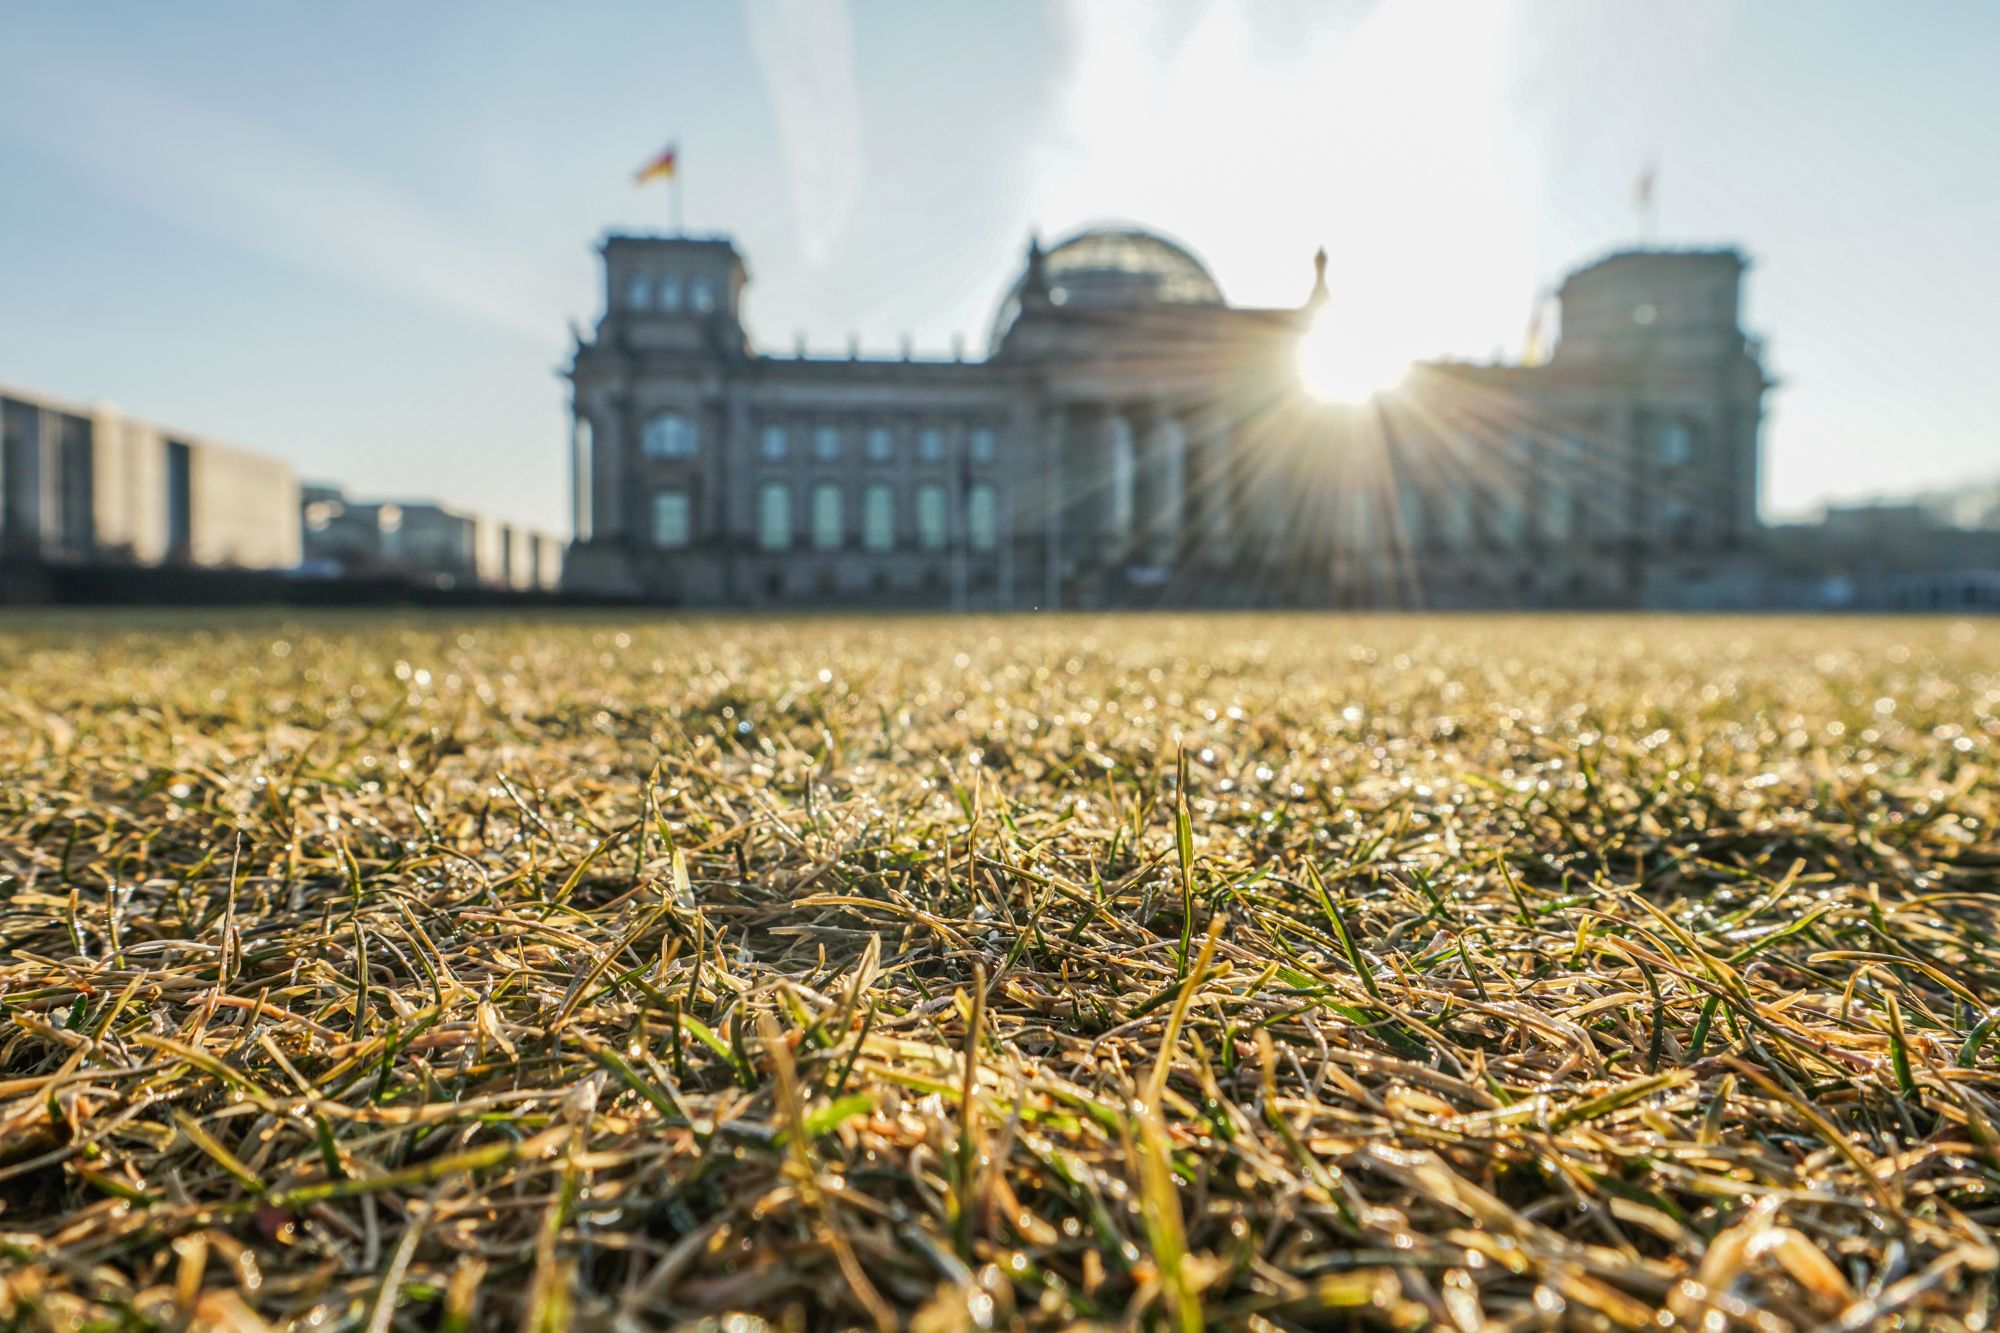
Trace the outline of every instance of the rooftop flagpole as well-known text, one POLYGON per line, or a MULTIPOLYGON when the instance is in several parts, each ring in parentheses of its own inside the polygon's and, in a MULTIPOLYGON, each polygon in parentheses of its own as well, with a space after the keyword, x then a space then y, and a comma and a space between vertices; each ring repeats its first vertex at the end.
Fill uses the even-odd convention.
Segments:
POLYGON ((1654 241, 1657 229, 1656 191, 1659 162, 1656 154, 1646 165, 1636 183, 1634 200, 1641 242, 1650 246, 1654 241))
POLYGON ((635 183, 643 185, 658 177, 664 177, 669 181, 670 195, 670 218, 673 235, 678 236, 684 234, 682 215, 681 188, 677 145, 670 144, 635 173, 635 183))

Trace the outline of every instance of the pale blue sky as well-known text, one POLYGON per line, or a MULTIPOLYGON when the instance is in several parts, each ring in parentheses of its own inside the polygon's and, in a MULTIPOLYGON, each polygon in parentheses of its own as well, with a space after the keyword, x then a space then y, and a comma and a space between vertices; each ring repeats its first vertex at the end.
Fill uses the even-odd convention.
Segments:
POLYGON ((893 349, 907 330, 921 348, 976 347, 1031 229, 1052 238, 1093 219, 1134 218, 1190 243, 1238 303, 1302 300, 1316 244, 1329 246, 1334 300, 1408 356, 1517 353, 1536 288, 1634 235, 1633 182, 1657 157, 1660 242, 1741 245, 1753 257, 1747 312, 1782 380, 1766 426, 1766 513, 1796 512, 1819 499, 2000 474, 2000 77, 2000 6, 1705 0, 1646 6, 1583 0, 1414 0, 936 4, 761 0, 749 4, 309 3, 303 0, 15 2, 0 27, 0 377, 250 445, 365 493, 425 494, 558 528, 565 519, 565 324, 597 315, 593 243, 604 230, 664 223, 665 192, 631 185, 632 169, 671 138, 681 143, 689 228, 734 233, 753 271, 749 321, 764 344, 893 349))

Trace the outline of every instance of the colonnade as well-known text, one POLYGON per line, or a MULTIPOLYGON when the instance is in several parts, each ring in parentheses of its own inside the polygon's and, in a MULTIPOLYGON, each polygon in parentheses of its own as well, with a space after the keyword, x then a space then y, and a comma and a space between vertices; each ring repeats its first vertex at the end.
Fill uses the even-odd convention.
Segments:
POLYGON ((1044 547, 1045 601, 1060 606, 1063 580, 1113 570, 1151 571, 1163 578, 1192 562, 1226 562, 1246 528, 1244 480, 1230 455, 1230 431, 1195 412, 1181 412, 1155 404, 1082 403, 1049 408, 1039 422, 1043 448, 1039 506, 1022 517, 1040 524, 1044 547))

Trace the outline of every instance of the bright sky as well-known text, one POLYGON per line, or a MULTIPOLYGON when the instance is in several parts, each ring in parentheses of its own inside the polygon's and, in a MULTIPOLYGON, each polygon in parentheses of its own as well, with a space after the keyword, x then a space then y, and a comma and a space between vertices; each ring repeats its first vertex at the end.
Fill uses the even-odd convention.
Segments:
POLYGON ((429 495, 558 529, 565 520, 567 322, 597 317, 594 241, 606 229, 664 225, 665 191, 631 185, 634 167, 677 138, 690 230, 733 232, 752 269, 750 324, 765 345, 893 349, 907 331, 922 349, 977 348, 1032 229, 1051 240, 1094 219, 1137 219, 1191 245, 1238 304, 1295 304, 1307 295, 1314 247, 1327 245, 1334 300, 1407 356, 1518 354, 1534 292, 1567 269, 1636 238, 1634 181, 1656 159, 1659 242, 1740 245, 1752 256, 1747 315, 1781 379, 1766 432, 1766 514, 1797 513, 1817 500, 2000 474, 2000 78, 2000 6, 1801 0, 1687 0, 1644 6, 1581 0, 1120 0, 962 5, 791 0, 668 6, 636 0, 557 5, 465 0, 388 7, 295 0, 100 1, 12 7, 0 56, 0 377, 287 456, 304 473, 371 494, 429 495))

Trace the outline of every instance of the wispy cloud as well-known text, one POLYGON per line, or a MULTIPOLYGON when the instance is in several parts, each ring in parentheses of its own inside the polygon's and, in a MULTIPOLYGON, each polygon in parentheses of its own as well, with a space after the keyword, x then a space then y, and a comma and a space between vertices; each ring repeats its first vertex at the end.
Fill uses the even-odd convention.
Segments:
POLYGON ((855 75, 853 35, 845 0, 751 0, 745 8, 749 31, 777 123, 781 151, 803 256, 812 265, 825 264, 852 215, 866 170, 860 104, 855 75))
POLYGON ((8 94, 0 100, 0 137, 56 160, 97 191, 142 214, 371 290, 553 342, 559 337, 568 303, 561 284, 480 236, 435 215, 355 170, 316 156, 260 126, 232 117, 158 84, 40 47, 10 46, 8 94))

